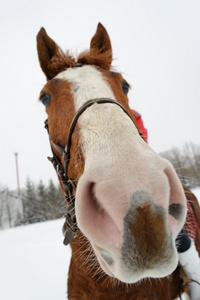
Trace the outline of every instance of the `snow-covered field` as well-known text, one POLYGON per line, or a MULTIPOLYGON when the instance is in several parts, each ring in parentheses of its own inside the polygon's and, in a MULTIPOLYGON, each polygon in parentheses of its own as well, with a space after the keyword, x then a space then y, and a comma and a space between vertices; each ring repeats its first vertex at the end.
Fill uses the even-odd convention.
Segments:
POLYGON ((62 228, 63 220, 56 220, 19 227, 0 231, 0 300, 66 300, 67 282, 67 276, 71 252, 69 246, 64 246, 63 243, 62 228))
MULTIPOLYGON (((69 263, 71 254, 69 246, 64 246, 62 242, 63 238, 61 230, 63 224, 63 220, 56 220, 19 227, 0 231, 0 299, 5 300, 66 300, 67 284, 66 286, 69 263)), ((192 190, 200 200, 200 189, 192 190)))

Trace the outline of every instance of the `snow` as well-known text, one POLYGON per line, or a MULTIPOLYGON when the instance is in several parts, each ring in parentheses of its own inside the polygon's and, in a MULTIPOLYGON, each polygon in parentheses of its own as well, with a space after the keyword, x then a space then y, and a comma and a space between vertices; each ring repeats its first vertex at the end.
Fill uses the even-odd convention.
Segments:
POLYGON ((192 191, 197 198, 200 205, 200 187, 198 187, 193 189, 192 190, 192 191))
POLYGON ((0 231, 0 280, 1 284, 0 293, 0 299, 7 300, 62 300, 66 300, 67 284, 67 276, 70 258, 71 256, 71 251, 69 246, 64 246, 62 242, 63 241, 62 230, 63 220, 56 220, 19 227, 0 231))
MULTIPOLYGON (((0 299, 9 300, 66 300, 67 286, 67 277, 71 253, 70 247, 63 245, 62 227, 63 223, 63 219, 61 220, 50 221, 8 229, 0 231, 0 280, 1 284, 0 293, 0 299)), ((193 189, 193 192, 197 197, 200 201, 200 188, 193 189)), ((185 300, 187 299, 184 295, 181 299, 185 300)))

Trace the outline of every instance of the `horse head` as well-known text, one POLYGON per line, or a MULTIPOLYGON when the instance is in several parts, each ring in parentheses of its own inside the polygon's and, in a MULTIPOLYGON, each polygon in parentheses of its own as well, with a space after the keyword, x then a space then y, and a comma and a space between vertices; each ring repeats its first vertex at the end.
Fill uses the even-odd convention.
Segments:
POLYGON ((48 119, 48 129, 51 147, 66 172, 65 161, 63 154, 68 136, 70 132, 70 149, 66 149, 70 157, 67 162, 67 175, 77 186, 77 190, 73 192, 75 199, 75 212, 78 228, 90 243, 101 267, 106 274, 127 283, 134 283, 143 278, 149 277, 158 278, 170 275, 177 266, 178 258, 175 241, 184 223, 186 214, 186 201, 183 189, 171 164, 153 151, 140 135, 137 123, 132 114, 129 106, 127 97, 129 85, 121 74, 112 70, 112 49, 110 39, 106 29, 100 23, 91 41, 89 50, 82 53, 76 58, 69 54, 65 54, 53 40, 47 34, 43 27, 38 34, 37 41, 38 54, 41 67, 47 79, 47 83, 43 88, 39 98, 46 108, 48 119), (79 110, 82 110, 74 123, 74 128, 70 131, 70 125, 79 110), (112 100, 102 102, 97 99, 112 100))

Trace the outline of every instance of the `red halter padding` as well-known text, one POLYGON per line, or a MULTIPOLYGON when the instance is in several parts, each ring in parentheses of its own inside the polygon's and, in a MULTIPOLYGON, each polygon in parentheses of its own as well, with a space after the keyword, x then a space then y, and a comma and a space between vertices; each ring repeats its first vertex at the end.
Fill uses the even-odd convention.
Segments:
POLYGON ((192 205, 188 199, 187 202, 187 210, 188 208, 187 214, 186 221, 184 225, 184 227, 186 231, 190 238, 194 241, 196 240, 197 230, 197 225, 195 215, 193 210, 192 205))
POLYGON ((144 140, 148 143, 148 132, 146 128, 144 126, 143 122, 142 117, 137 111, 133 110, 131 110, 136 119, 137 122, 140 130, 142 134, 144 140))

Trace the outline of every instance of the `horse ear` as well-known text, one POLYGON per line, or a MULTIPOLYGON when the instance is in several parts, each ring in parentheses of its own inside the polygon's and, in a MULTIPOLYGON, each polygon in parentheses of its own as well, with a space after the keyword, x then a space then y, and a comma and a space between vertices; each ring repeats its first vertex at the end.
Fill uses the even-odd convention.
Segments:
POLYGON ((104 26, 100 23, 98 23, 97 29, 95 34, 91 40, 90 47, 90 51, 91 53, 95 53, 99 55, 103 55, 105 57, 103 58, 107 60, 107 63, 109 66, 110 67, 112 60, 112 48, 110 39, 108 34, 104 26))
POLYGON ((63 53, 59 46, 50 38, 46 32, 46 30, 42 27, 38 33, 37 38, 37 48, 40 65, 48 80, 52 79, 55 76, 59 73, 58 66, 56 66, 55 61, 56 60, 58 61, 59 58, 63 57, 63 53))

